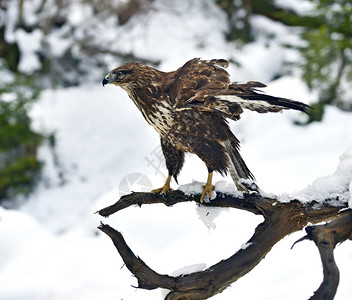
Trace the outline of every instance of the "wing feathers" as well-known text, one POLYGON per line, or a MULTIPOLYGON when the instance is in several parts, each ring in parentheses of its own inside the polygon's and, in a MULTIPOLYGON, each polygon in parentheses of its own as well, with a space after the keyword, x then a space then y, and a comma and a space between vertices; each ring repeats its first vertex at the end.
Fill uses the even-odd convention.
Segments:
POLYGON ((228 61, 224 59, 213 59, 209 61, 206 62, 211 62, 209 63, 214 64, 220 66, 224 68, 227 68, 229 65, 229 61, 228 61))
POLYGON ((201 111, 216 112, 221 114, 226 118, 237 120, 244 109, 247 109, 261 113, 272 112, 278 112, 284 109, 293 109, 308 113, 309 106, 303 103, 283 98, 263 94, 259 89, 267 86, 261 82, 251 81, 244 83, 230 82, 229 74, 224 70, 230 63, 226 60, 222 59, 202 60, 197 58, 187 62, 184 66, 171 74, 174 76, 174 83, 169 90, 170 101, 175 110, 197 109, 201 111))

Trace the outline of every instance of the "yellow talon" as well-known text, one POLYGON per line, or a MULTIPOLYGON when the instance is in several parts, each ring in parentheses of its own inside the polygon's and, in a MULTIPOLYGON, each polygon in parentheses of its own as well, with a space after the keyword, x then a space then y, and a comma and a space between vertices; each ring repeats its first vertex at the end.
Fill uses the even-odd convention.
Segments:
POLYGON ((172 191, 172 188, 170 186, 171 178, 173 178, 169 175, 166 180, 165 185, 164 183, 163 187, 155 189, 152 190, 151 193, 157 193, 161 192, 161 194, 167 195, 165 194, 169 191, 172 191))
POLYGON ((206 185, 203 186, 204 189, 202 195, 200 199, 200 202, 203 203, 204 199, 204 198, 208 193, 209 199, 211 199, 212 193, 212 192, 215 187, 216 186, 212 185, 212 180, 213 172, 210 172, 208 175, 207 181, 206 185))

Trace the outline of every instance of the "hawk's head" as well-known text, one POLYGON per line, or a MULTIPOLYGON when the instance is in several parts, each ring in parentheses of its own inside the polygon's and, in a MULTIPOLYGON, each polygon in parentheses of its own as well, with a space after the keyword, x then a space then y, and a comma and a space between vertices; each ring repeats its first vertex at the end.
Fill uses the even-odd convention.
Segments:
POLYGON ((164 73, 144 64, 136 63, 127 63, 113 70, 103 79, 102 84, 104 86, 107 84, 113 84, 119 86, 129 92, 135 90, 148 88, 149 86, 154 85, 160 81, 164 73))
POLYGON ((107 84, 113 84, 119 86, 123 88, 128 88, 129 85, 133 84, 136 78, 135 74, 137 73, 140 66, 140 64, 136 63, 128 63, 120 67, 113 69, 109 74, 105 76, 102 82, 103 87, 107 84))

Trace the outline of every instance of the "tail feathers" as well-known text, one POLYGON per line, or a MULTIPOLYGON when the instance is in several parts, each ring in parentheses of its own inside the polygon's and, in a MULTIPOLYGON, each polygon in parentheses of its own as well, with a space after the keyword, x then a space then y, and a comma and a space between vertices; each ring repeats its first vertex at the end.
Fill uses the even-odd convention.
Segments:
POLYGON ((237 187, 241 190, 244 190, 243 186, 240 184, 238 180, 242 178, 245 179, 250 179, 254 180, 254 177, 246 165, 238 150, 238 140, 234 141, 226 140, 225 145, 227 152, 229 160, 229 171, 232 178, 237 187))
POLYGON ((308 108, 312 108, 310 106, 301 102, 288 99, 279 97, 271 96, 269 95, 256 93, 256 94, 246 96, 245 98, 249 101, 247 102, 256 101, 262 101, 266 102, 271 106, 276 107, 277 109, 281 108, 282 109, 292 109, 304 112, 304 113, 309 114, 308 108))
POLYGON ((310 106, 301 102, 296 101, 284 98, 277 97, 259 93, 254 92, 249 94, 248 94, 226 95, 222 95, 216 96, 216 99, 227 102, 227 106, 235 105, 235 106, 239 105, 240 107, 261 113, 274 112, 278 112, 284 109, 292 109, 300 111, 309 114, 310 106))

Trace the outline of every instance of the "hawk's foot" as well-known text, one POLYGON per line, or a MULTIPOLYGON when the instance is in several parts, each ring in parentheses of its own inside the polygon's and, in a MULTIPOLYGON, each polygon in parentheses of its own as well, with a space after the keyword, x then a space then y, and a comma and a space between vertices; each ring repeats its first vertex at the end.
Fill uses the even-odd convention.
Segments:
POLYGON ((200 199, 200 202, 203 203, 204 199, 204 197, 208 194, 210 201, 212 194, 212 192, 215 187, 212 183, 213 172, 209 172, 207 180, 206 185, 203 186, 204 189, 202 195, 200 199))
POLYGON ((171 176, 168 176, 168 177, 164 185, 163 186, 163 187, 155 189, 152 190, 151 193, 157 193, 161 192, 161 194, 166 195, 166 194, 168 191, 172 191, 172 190, 171 186, 170 188, 171 176))
POLYGON ((167 195, 166 194, 168 191, 172 191, 173 190, 170 186, 164 185, 163 187, 155 189, 154 189, 150 192, 153 193, 153 194, 161 192, 161 194, 167 195))
POLYGON ((202 195, 200 199, 200 202, 203 203, 204 199, 204 197, 208 194, 210 200, 211 198, 213 189, 215 189, 215 186, 210 183, 209 185, 208 183, 202 187, 204 188, 202 195))

